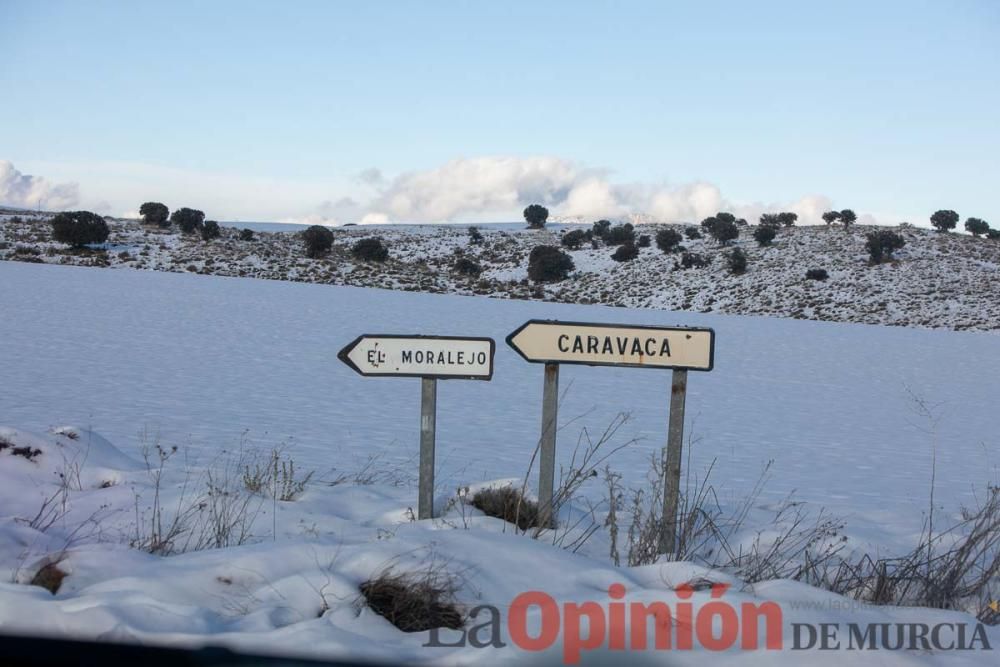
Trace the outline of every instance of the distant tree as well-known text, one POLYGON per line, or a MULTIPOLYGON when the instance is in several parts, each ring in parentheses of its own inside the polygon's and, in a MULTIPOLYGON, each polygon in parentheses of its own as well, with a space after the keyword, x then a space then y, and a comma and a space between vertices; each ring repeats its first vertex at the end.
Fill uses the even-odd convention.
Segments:
POLYGON ((777 214, 779 222, 785 227, 790 227, 794 225, 798 218, 797 214, 793 212, 781 212, 777 214))
POLYGON ((482 273, 482 266, 473 260, 467 257, 460 257, 455 262, 453 266, 454 271, 462 275, 477 277, 482 273))
POLYGON ((606 231, 603 237, 605 244, 610 246, 621 245, 627 243, 634 243, 636 236, 633 225, 628 223, 611 227, 606 231))
POLYGON ((203 223, 205 215, 202 211, 185 207, 174 211, 170 218, 171 222, 179 227, 183 233, 187 234, 196 233, 203 223))
POLYGON ((719 221, 716 216, 707 217, 701 221, 700 225, 703 232, 711 235, 711 230, 717 225, 719 221))
POLYGON ((203 223, 200 229, 201 236, 203 241, 207 242, 213 239, 217 238, 222 234, 218 223, 212 219, 203 223))
POLYGON ((100 215, 87 211, 77 211, 73 212, 63 212, 56 215, 49 221, 52 227, 52 236, 55 241, 69 245, 75 248, 80 248, 90 244, 102 243, 106 241, 109 236, 110 231, 106 222, 100 215))
POLYGON ((747 257, 743 250, 739 248, 735 248, 726 255, 727 265, 731 273, 735 275, 740 275, 746 272, 747 264, 747 257))
POLYGON ((753 235, 754 239, 758 242, 759 246, 763 247, 771 245, 772 241, 776 236, 777 232, 774 226, 761 224, 754 232, 753 235))
POLYGON ((822 214, 822 218, 828 226, 840 219, 840 212, 836 211, 827 211, 822 214))
POLYGON ((850 209, 845 209, 839 212, 839 218, 841 222, 844 226, 846 231, 850 226, 856 222, 857 217, 854 211, 850 209))
POLYGON ((726 212, 718 212, 715 217, 718 221, 723 222, 730 222, 736 225, 737 219, 733 214, 726 212))
POLYGON ((474 226, 468 227, 469 243, 473 245, 478 245, 483 242, 484 238, 478 228, 474 226))
POLYGON ((592 232, 593 237, 603 238, 610 228, 611 226, 611 222, 607 220, 603 219, 593 223, 592 232))
POLYGON ((363 261, 372 262, 383 262, 387 260, 390 253, 380 237, 369 237, 358 240, 351 248, 351 252, 354 257, 363 261))
POLYGON ((691 227, 686 227, 684 233, 685 237, 690 240, 702 239, 702 235, 698 228, 693 226, 691 227))
POLYGON ((954 210, 937 210, 930 218, 931 223, 939 232, 943 233, 955 228, 959 220, 959 216, 954 210))
POLYGON ((328 253, 332 247, 334 236, 331 230, 323 226, 317 225, 313 225, 302 232, 302 238, 304 242, 306 251, 306 256, 314 259, 322 257, 328 253))
POLYGON ((571 257, 556 246, 540 245, 533 248, 529 255, 528 274, 529 279, 535 282, 556 282, 566 279, 575 266, 571 257))
POLYGON ((965 222, 965 229, 974 236, 977 237, 987 234, 990 230, 989 224, 985 221, 981 219, 973 217, 969 217, 965 222))
POLYGON ((782 224, 778 214, 772 213, 763 213, 759 219, 759 225, 760 227, 776 229, 780 228, 782 224))
POLYGON ((539 229, 545 226, 549 213, 548 209, 538 204, 532 204, 524 209, 523 214, 530 228, 539 229))
POLYGON ((624 262, 631 261, 637 258, 639 254, 639 249, 633 241, 627 241, 620 245, 611 256, 611 259, 617 262, 624 262))
POLYGON ((586 240, 586 233, 582 230, 576 229, 565 233, 561 238, 561 244, 566 247, 573 250, 579 249, 586 240))
POLYGON ((252 241, 254 238, 254 231, 248 228, 245 228, 240 231, 239 237, 241 241, 252 241))
POLYGON ((993 240, 1000 240, 1000 229, 989 229, 986 233, 986 238, 993 240))
POLYGON ((145 224, 156 225, 162 227, 169 227, 169 210, 164 204, 157 202, 145 202, 140 207, 139 211, 145 224))
POLYGON ((675 230, 667 228, 659 230, 656 235, 656 244, 659 249, 665 253, 670 253, 676 251, 682 240, 681 234, 675 230))
POLYGON ((748 223, 745 218, 739 218, 735 220, 735 224, 740 227, 744 227, 748 226, 748 223))
POLYGON ((724 245, 738 238, 739 234, 739 229, 733 220, 717 219, 716 223, 708 230, 710 234, 720 245, 724 245))
POLYGON ((806 278, 810 280, 821 281, 825 281, 828 277, 828 272, 824 269, 820 268, 808 269, 806 273, 806 278))
POLYGON ((892 260, 892 252, 905 246, 905 240, 900 234, 886 229, 873 232, 867 234, 866 248, 870 254, 871 263, 875 264, 892 260))

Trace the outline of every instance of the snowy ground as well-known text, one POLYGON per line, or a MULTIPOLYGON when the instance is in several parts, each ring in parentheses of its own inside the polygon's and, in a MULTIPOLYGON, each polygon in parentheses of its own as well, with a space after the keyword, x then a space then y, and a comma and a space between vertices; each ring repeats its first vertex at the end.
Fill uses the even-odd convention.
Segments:
MULTIPOLYGON (((240 241, 234 228, 224 228, 223 238, 210 242, 143 226, 134 221, 114 220, 107 249, 77 251, 52 242, 45 216, 7 215, 0 209, 0 260, 132 268, 417 291, 708 313, 768 315, 800 319, 962 330, 1000 330, 1000 283, 995 279, 1000 262, 1000 242, 958 234, 941 234, 908 226, 896 229, 907 241, 892 263, 868 266, 864 235, 875 228, 804 227, 782 230, 772 247, 760 248, 752 237, 753 227, 744 227, 736 244, 748 255, 749 267, 745 275, 730 275, 725 256, 731 249, 703 239, 683 241, 685 248, 709 257, 711 264, 703 269, 678 270, 676 254, 664 254, 654 246, 642 249, 636 261, 621 263, 611 260, 613 248, 602 245, 570 251, 577 269, 566 282, 543 286, 528 283, 526 273, 529 251, 538 244, 559 244, 562 232, 587 226, 558 224, 536 232, 518 224, 482 225, 483 243, 471 245, 465 226, 446 225, 355 227, 336 228, 334 248, 327 259, 305 259, 301 241, 294 233, 261 233, 252 241, 240 241), (390 259, 381 265, 355 261, 348 250, 358 238, 380 235, 389 247, 390 259), (484 269, 479 277, 460 276, 452 269, 458 256, 470 257, 484 269), (805 271, 820 268, 830 273, 827 282, 807 280, 805 271)), ((639 224, 636 233, 652 237, 666 225, 639 224)), ((685 226, 669 225, 681 232, 685 226)))
MULTIPOLYGON (((263 650, 492 662, 494 650, 420 648, 427 635, 405 635, 357 604, 357 583, 394 561, 406 566, 442 561, 465 575, 458 597, 466 604, 507 604, 518 592, 541 588, 560 600, 606 602, 609 583, 624 583, 630 600, 662 600, 698 572, 684 563, 622 570, 609 565, 603 533, 577 555, 511 532, 496 520, 448 509, 445 521, 411 522, 418 419, 417 381, 359 378, 334 358, 337 350, 360 333, 431 333, 493 336, 499 342, 493 382, 442 382, 438 391, 438 493, 441 511, 458 486, 523 476, 538 436, 541 367, 524 363, 501 339, 529 317, 711 326, 717 331, 716 369, 690 378, 687 428, 696 437, 687 469, 700 476, 714 459, 712 478, 723 504, 735 504, 752 489, 767 461, 775 461, 754 513, 764 515, 787 494, 843 517, 852 547, 898 553, 911 547, 926 516, 932 455, 937 454, 935 501, 943 517, 952 517, 999 477, 994 407, 1000 397, 1000 343, 995 335, 476 298, 139 271, 113 271, 0 261, 0 423, 22 430, 0 432, 9 441, 44 451, 37 461, 0 454, 0 579, 22 582, 46 554, 61 549, 74 527, 97 512, 101 528, 77 540, 65 565, 70 573, 58 595, 17 583, 0 583, 0 629, 180 643, 220 642, 263 650), (147 514, 152 483, 139 449, 155 442, 178 449, 168 475, 172 503, 183 483, 230 464, 241 452, 283 445, 300 471, 316 471, 301 497, 283 504, 261 497, 250 545, 161 557, 128 547, 147 514), (73 463, 83 463, 69 494, 72 510, 51 533, 35 531, 17 518, 31 517, 73 463), (330 483, 339 473, 362 469, 371 454, 379 457, 377 484, 330 483), (937 425, 920 415, 913 396, 929 404, 937 425), (76 439, 50 432, 63 424, 77 424, 76 439)), ((641 439, 609 461, 633 487, 643 484, 647 458, 664 443, 669 375, 658 371, 569 368, 563 370, 559 463, 566 466, 581 428, 602 429, 620 410, 633 413, 619 439, 641 439)), ((783 580, 728 592, 729 602, 767 599, 785 602, 785 621, 971 621, 959 613, 885 608, 839 610, 843 598, 783 580), (789 604, 811 600, 819 606, 797 610, 789 604)), ((809 652, 808 664, 883 662, 991 664, 981 653, 855 653, 809 652)), ((674 652, 669 657, 679 665, 705 660, 704 651, 674 652)), ((580 499, 599 503, 604 491, 596 481, 580 499)), ((774 654, 730 655, 769 664, 774 654)), ((788 664, 801 664, 802 653, 788 653, 788 664)))

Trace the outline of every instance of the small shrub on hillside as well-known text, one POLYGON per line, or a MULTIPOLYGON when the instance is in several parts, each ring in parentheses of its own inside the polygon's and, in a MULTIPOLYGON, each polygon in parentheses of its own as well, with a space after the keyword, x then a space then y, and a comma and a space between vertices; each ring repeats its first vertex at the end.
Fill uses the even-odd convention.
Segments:
POLYGON ((734 221, 723 220, 719 220, 708 229, 710 234, 720 245, 724 245, 738 238, 739 236, 739 228, 734 221))
POLYGON ((240 241, 250 241, 254 240, 254 231, 248 228, 245 228, 240 231, 239 236, 240 241))
POLYGON ((810 280, 823 281, 828 280, 828 273, 825 269, 817 268, 807 270, 806 274, 806 278, 810 280))
POLYGON ((170 226, 169 217, 169 210, 164 204, 157 202, 145 202, 140 207, 139 212, 145 224, 156 225, 165 228, 170 226))
POLYGON ((317 225, 311 226, 302 233, 302 238, 305 245, 306 253, 307 257, 315 259, 325 256, 329 252, 332 247, 334 236, 331 230, 323 226, 317 225))
POLYGON ((673 229, 660 229, 656 235, 656 244, 659 249, 665 253, 673 252, 677 250, 682 239, 681 234, 673 229))
POLYGON ((571 257, 554 246, 540 245, 533 248, 529 256, 528 275, 529 279, 535 282, 557 282, 565 279, 575 267, 571 257))
POLYGON ((524 209, 523 213, 524 217, 530 228, 537 229, 544 227, 548 217, 549 213, 548 209, 538 204, 532 204, 524 209))
POLYGON ((759 228, 767 228, 776 229, 781 227, 781 221, 778 216, 778 214, 772 213, 763 213, 759 219, 759 228))
POLYGON ((361 260, 371 262, 383 262, 387 260, 390 253, 380 237, 368 237, 357 241, 352 247, 351 252, 354 257, 361 260))
POLYGON ((684 269, 699 268, 703 268, 709 265, 712 260, 708 257, 698 253, 688 252, 684 252, 677 264, 678 267, 684 269))
POLYGON ((202 211, 185 207, 174 211, 170 218, 171 222, 176 225, 183 233, 188 234, 194 233, 199 230, 204 221, 205 215, 202 211))
POLYGON ((727 265, 731 273, 735 275, 740 275, 746 272, 747 264, 747 256, 741 248, 734 248, 733 250, 726 254, 727 265))
POLYGON ((633 242, 626 242, 618 247, 611 256, 612 259, 617 262, 624 262, 631 261, 637 258, 639 254, 639 249, 633 242))
POLYGON ((110 233, 109 227, 102 217, 94 213, 85 211, 59 213, 51 219, 53 240, 78 248, 91 244, 102 243, 106 241, 110 233))
POLYGON ((849 209, 845 209, 840 211, 838 215, 840 221, 843 225, 845 227, 845 231, 853 224, 857 221, 857 215, 853 210, 849 209))
POLYGON ((478 245, 482 243, 484 239, 483 234, 474 226, 468 227, 469 243, 473 245, 478 245))
POLYGON ((423 632, 438 628, 461 629, 464 624, 464 619, 455 602, 455 594, 458 587, 455 581, 439 569, 432 566, 425 572, 399 574, 386 570, 359 585, 359 589, 368 607, 404 632, 423 632))
POLYGON ((523 531, 540 526, 539 508, 536 502, 523 496, 519 490, 510 486, 492 487, 483 489, 475 493, 470 504, 488 516, 499 518, 509 523, 516 525, 523 531))
POLYGON ((786 227, 790 227, 794 225, 798 218, 797 214, 793 212, 781 212, 777 214, 778 219, 782 226, 786 227))
POLYGON ((822 214, 822 218, 828 226, 839 220, 840 216, 840 211, 827 211, 822 214))
POLYGON ((564 234, 561 239, 561 244, 566 247, 573 250, 579 249, 586 239, 586 233, 582 230, 573 230, 564 234))
POLYGON ((986 238, 993 240, 1000 240, 1000 229, 989 229, 986 233, 986 238))
POLYGON ((603 238, 611 226, 610 221, 602 219, 594 223, 591 232, 592 230, 592 237, 603 238))
POLYGON ((608 228, 603 237, 606 244, 612 246, 635 242, 636 236, 633 225, 628 223, 608 228))
POLYGON ((477 277, 482 273, 482 266, 473 260, 467 257, 460 257, 455 262, 453 266, 454 271, 462 275, 477 277))
POLYGON ((207 242, 220 236, 221 232, 219 224, 213 220, 209 220, 202 225, 200 231, 203 241, 207 242))
POLYGON ((967 231, 976 237, 987 234, 990 229, 989 224, 985 221, 978 218, 971 217, 966 220, 965 225, 966 232, 967 231))
POLYGON ((866 248, 870 256, 871 262, 875 264, 891 260, 894 251, 903 247, 907 241, 899 234, 890 230, 880 230, 875 232, 871 232, 867 234, 866 248))
POLYGON ((686 227, 684 233, 685 237, 689 240, 701 239, 702 235, 698 228, 694 227, 686 227))
POLYGON ((954 229, 957 225, 960 216, 953 210, 939 210, 930 216, 931 224, 936 228, 938 232, 946 232, 954 229))
POLYGON ((648 235, 640 235, 637 240, 636 245, 640 248, 645 248, 651 246, 651 237, 648 235))
POLYGON ((761 224, 753 233, 753 237, 761 247, 770 246, 777 233, 776 228, 770 225, 761 224))

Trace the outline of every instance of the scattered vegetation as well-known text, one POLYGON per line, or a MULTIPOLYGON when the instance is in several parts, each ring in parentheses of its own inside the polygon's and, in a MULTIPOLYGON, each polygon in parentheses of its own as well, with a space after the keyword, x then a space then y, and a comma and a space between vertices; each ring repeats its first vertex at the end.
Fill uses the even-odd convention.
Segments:
POLYGON ((740 275, 746 272, 748 260, 744 251, 740 248, 735 248, 726 254, 726 259, 729 270, 733 275, 740 275))
POLYGON ((677 251, 683 238, 680 233, 673 229, 661 229, 656 234, 656 244, 659 249, 665 253, 669 253, 677 251))
POLYGON ((757 242, 759 246, 763 247, 770 246, 776 236, 777 232, 775 227, 770 225, 762 225, 753 231, 753 237, 757 242))
POLYGON ((380 263, 386 261, 389 256, 389 251, 381 237, 366 237, 355 242, 351 249, 352 256, 363 261, 380 263))
POLYGON ((819 268, 815 268, 807 270, 806 274, 806 278, 810 280, 820 281, 824 281, 828 279, 828 273, 825 269, 819 268))
POLYGON ((474 245, 478 245, 482 243, 484 239, 482 234, 477 227, 473 226, 468 227, 469 244, 474 245))
POLYGON ((617 262, 627 262, 636 259, 639 255, 639 248, 634 243, 630 241, 619 246, 611 256, 611 259, 617 262))
POLYGON ((533 248, 529 256, 528 275, 529 279, 535 282, 558 282, 567 278, 570 272, 574 270, 575 266, 571 257, 554 246, 540 245, 533 248))
POLYGON ((636 236, 633 225, 628 222, 623 224, 614 226, 607 229, 602 237, 606 245, 613 246, 622 245, 635 242, 636 236))
POLYGON ((571 230, 562 235, 561 240, 562 245, 572 250, 576 250, 580 248, 587 239, 586 231, 581 230, 571 230))
POLYGON ((676 263, 675 268, 687 269, 696 268, 703 268, 708 266, 711 262, 711 258, 702 254, 691 252, 683 252, 679 261, 676 263))
POLYGON ((454 271, 461 275, 476 277, 482 273, 483 269, 481 265, 472 259, 463 256, 458 258, 455 262, 453 266, 454 271))
POLYGON ((305 245, 306 252, 306 256, 313 259, 321 258, 327 255, 331 249, 333 244, 334 238, 333 232, 326 227, 319 225, 313 225, 302 232, 302 238, 305 245))
POLYGON ((242 241, 254 241, 254 231, 248 228, 243 228, 239 234, 239 239, 242 241))
POLYGON ((203 241, 208 242, 215 238, 219 238, 221 234, 220 226, 217 222, 213 220, 205 221, 199 230, 203 241))
POLYGON ((890 230, 885 229, 871 232, 866 235, 866 248, 869 253, 871 263, 876 264, 887 261, 891 261, 893 252, 905 246, 906 241, 901 235, 890 230))
POLYGON ((94 213, 86 211, 76 211, 74 212, 63 212, 56 215, 51 219, 52 235, 55 241, 79 248, 92 244, 103 243, 108 239, 110 231, 106 221, 100 216, 94 213))
POLYGON ((524 217, 530 228, 537 229, 543 228, 546 223, 549 213, 548 209, 538 204, 532 204, 524 209, 523 213, 524 217))
POLYGON ((184 234, 192 234, 198 231, 201 227, 204 221, 205 215, 202 211, 185 207, 174 211, 170 218, 171 222, 179 228, 184 234))
POLYGON ((516 526, 523 531, 540 527, 539 508, 537 502, 524 496, 520 490, 510 486, 490 487, 477 491, 471 499, 470 504, 488 516, 498 518, 516 526))
POLYGON ((423 632, 436 628, 460 629, 464 624, 464 619, 455 600, 458 587, 457 581, 446 573, 441 566, 431 565, 424 571, 412 573, 396 573, 389 567, 358 586, 365 605, 404 632, 423 632))

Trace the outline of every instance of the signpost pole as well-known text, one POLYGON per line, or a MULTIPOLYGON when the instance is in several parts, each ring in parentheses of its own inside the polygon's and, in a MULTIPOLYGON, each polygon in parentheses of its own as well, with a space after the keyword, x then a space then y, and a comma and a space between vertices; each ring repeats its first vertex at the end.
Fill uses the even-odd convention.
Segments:
POLYGON ((559 364, 553 363, 546 363, 544 369, 544 379, 542 409, 542 433, 540 442, 539 463, 539 496, 541 526, 551 526, 554 495, 555 460, 558 402, 558 388, 559 364))
POLYGON ((420 458, 419 467, 418 519, 431 519, 433 514, 436 413, 436 379, 429 377, 422 377, 421 382, 420 458))
POLYGON ((677 528, 677 517, 679 501, 681 464, 683 443, 683 434, 687 378, 687 369, 675 369, 672 373, 667 449, 664 466, 664 488, 662 521, 659 552, 667 554, 674 553, 676 548, 677 528))

